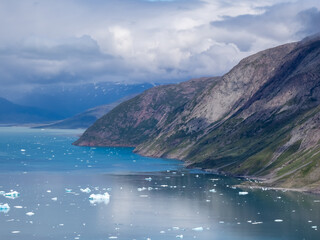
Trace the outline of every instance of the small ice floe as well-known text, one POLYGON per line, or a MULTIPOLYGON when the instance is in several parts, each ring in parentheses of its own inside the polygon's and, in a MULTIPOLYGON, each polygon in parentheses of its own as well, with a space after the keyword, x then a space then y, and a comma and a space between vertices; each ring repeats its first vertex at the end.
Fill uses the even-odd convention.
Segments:
POLYGON ((105 194, 92 194, 89 196, 89 200, 91 204, 102 203, 106 204, 106 205, 108 204, 110 200, 110 196, 108 192, 103 193, 105 194))
POLYGON ((19 150, 22 152, 23 152, 27 151, 24 149, 19 150))
POLYGON ((51 193, 52 191, 51 190, 47 190, 47 193, 51 193))
POLYGON ((15 199, 19 197, 20 195, 20 193, 16 191, 12 191, 8 193, 6 193, 2 196, 6 196, 4 197, 11 199, 15 199))
POLYGON ((54 197, 50 199, 53 201, 57 201, 58 198, 56 197, 54 197))
POLYGON ((27 216, 31 216, 35 215, 35 213, 31 212, 27 212, 26 214, 27 216))
POLYGON ((89 189, 88 187, 84 189, 80 188, 80 191, 84 193, 90 193, 91 192, 90 187, 89 189))
POLYGON ((177 238, 183 239, 183 235, 176 235, 176 239, 177 238))
POLYGON ((2 205, 0 203, 0 212, 7 213, 10 211, 10 207, 7 203, 2 205))
POLYGON ((209 179, 212 181, 219 181, 221 179, 209 179))
POLYGON ((274 222, 279 222, 277 223, 282 222, 284 221, 281 219, 275 219, 274 222))
POLYGON ((72 191, 72 189, 65 188, 65 192, 67 193, 71 193, 72 191))
POLYGON ((150 177, 144 179, 147 181, 152 181, 152 178, 150 177))
POLYGON ((24 207, 20 206, 14 206, 14 208, 18 209, 22 209, 24 207))
POLYGON ((194 231, 203 231, 203 227, 196 227, 191 229, 194 231))
POLYGON ((245 192, 239 192, 239 195, 247 195, 249 193, 247 192, 243 191, 245 192))
POLYGON ((117 239, 119 237, 115 236, 110 236, 109 239, 117 239))
POLYGON ((216 190, 214 189, 210 189, 209 192, 214 193, 216 193, 216 190))
POLYGON ((141 188, 137 188, 137 192, 138 190, 139 192, 147 190, 147 188, 143 187, 141 188))
POLYGON ((320 200, 314 200, 315 203, 320 203, 320 200))
POLYGON ((263 224, 263 222, 258 222, 254 221, 256 222, 252 222, 253 225, 263 224))
POLYGON ((6 193, 4 191, 0 191, 0 195, 4 195, 6 193))
POLYGON ((315 230, 317 230, 317 226, 312 226, 311 228, 315 230))
POLYGON ((19 231, 13 231, 10 233, 15 234, 17 234, 21 232, 19 231))

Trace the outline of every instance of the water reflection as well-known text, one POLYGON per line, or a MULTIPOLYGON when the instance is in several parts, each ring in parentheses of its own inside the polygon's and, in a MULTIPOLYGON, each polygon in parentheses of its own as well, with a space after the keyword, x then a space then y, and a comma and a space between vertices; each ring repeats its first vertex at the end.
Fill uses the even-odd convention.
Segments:
POLYGON ((49 239, 73 239, 79 235, 84 239, 105 239, 113 236, 119 239, 173 239, 182 235, 184 239, 228 239, 232 240, 253 239, 316 239, 320 237, 317 228, 320 221, 320 205, 318 196, 289 192, 281 192, 254 190, 248 190, 248 195, 239 195, 243 190, 232 187, 240 180, 201 174, 194 174, 186 172, 164 172, 147 174, 129 175, 107 175, 41 174, 32 174, 9 176, 0 176, 3 190, 15 189, 21 193, 20 198, 14 199, 8 199, 11 206, 19 205, 24 207, 18 209, 14 208, 9 212, 0 215, 0 236, 10 238, 11 231, 20 231, 19 235, 25 240, 45 238, 50 233, 49 239), (103 198, 105 192, 110 192, 110 198, 103 198), (26 216, 26 212, 34 212, 35 216, 26 216), (87 188, 91 189, 90 193, 80 190, 87 188), (71 193, 66 192, 65 188, 72 189, 71 193), (97 197, 90 199, 91 194, 97 197), (150 181, 144 179, 152 177, 150 181), (53 201, 54 196, 57 200, 53 201), (283 221, 274 221, 278 219, 283 221))

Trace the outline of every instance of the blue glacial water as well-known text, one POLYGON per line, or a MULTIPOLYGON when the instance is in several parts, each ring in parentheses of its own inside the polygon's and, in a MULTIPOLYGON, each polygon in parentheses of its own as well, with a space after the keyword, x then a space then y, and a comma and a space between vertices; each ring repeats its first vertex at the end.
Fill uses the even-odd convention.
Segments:
POLYGON ((7 172, 40 171, 57 172, 68 171, 81 172, 90 170, 91 173, 99 171, 100 172, 118 173, 121 172, 136 172, 161 171, 169 169, 176 169, 181 162, 170 160, 158 159, 143 157, 132 153, 133 148, 102 148, 80 147, 71 145, 84 130, 48 130, 34 129, 19 127, 4 127, 0 129, 0 163, 1 165, 0 172, 7 172))
POLYGON ((289 192, 240 189, 233 186, 243 180, 184 169, 180 161, 161 159, 146 158, 132 153, 132 148, 92 148, 71 146, 71 144, 82 131, 75 130, 46 130, 22 128, 0 128, 0 239, 9 240, 57 240, 70 239, 97 240, 118 239, 165 240, 169 239, 234 240, 285 240, 320 239, 320 195, 315 195, 289 192), (90 194, 103 194, 107 191, 111 198, 98 201, 90 201, 90 194), (16 198, 8 198, 2 194, 12 191, 20 192, 20 196, 16 198), (7 203, 10 209, 1 209, 7 203), (248 195, 239 195, 244 191, 248 191, 248 195))

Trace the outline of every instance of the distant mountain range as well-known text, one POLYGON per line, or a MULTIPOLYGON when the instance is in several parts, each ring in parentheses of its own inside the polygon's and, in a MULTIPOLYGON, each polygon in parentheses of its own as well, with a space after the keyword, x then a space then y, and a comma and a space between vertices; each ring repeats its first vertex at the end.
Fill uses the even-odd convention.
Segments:
POLYGON ((52 112, 38 108, 19 105, 11 102, 3 98, 0 98, 0 124, 14 124, 37 123, 41 123, 55 120, 62 119, 62 116, 52 112))
POLYGON ((47 124, 45 125, 36 126, 35 128, 43 128, 64 129, 81 129, 79 128, 85 129, 91 126, 96 120, 100 118, 122 102, 129 99, 133 97, 134 96, 128 96, 118 101, 113 103, 95 107, 87 110, 81 113, 66 119, 60 120, 56 122, 47 124))
POLYGON ((210 169, 234 175, 256 177, 264 180, 264 185, 269 186, 297 188, 310 191, 320 191, 320 37, 312 37, 299 42, 283 45, 257 53, 244 59, 228 73, 221 77, 196 79, 181 84, 155 87, 118 106, 100 119, 83 134, 75 144, 82 146, 135 146, 135 151, 143 155, 160 157, 184 159, 189 166, 210 169))
POLYGON ((68 118, 94 107, 113 103, 127 96, 140 93, 154 86, 150 83, 136 84, 132 84, 102 82, 100 83, 92 84, 66 85, 65 86, 59 85, 55 85, 43 87, 39 87, 18 95, 7 98, 18 104, 37 107, 49 111, 57 113, 65 118, 68 118))

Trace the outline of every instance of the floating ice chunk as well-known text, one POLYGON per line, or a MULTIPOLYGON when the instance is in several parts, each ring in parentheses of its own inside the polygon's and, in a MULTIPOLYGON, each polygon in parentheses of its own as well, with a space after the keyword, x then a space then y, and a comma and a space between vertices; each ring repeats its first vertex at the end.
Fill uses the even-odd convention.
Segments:
POLYGON ((110 236, 109 239, 117 239, 119 237, 115 236, 110 236))
POLYGON ((6 193, 4 191, 0 191, 0 195, 4 195, 6 193))
POLYGON ((51 193, 52 191, 51 190, 47 190, 47 193, 51 193))
POLYGON ((19 197, 20 195, 20 193, 16 191, 12 191, 8 193, 5 193, 4 195, 5 197, 11 199, 15 199, 19 197))
POLYGON ((275 219, 274 222, 283 222, 283 220, 281 219, 275 219))
POLYGON ((172 227, 173 230, 179 230, 181 228, 177 227, 172 227))
POLYGON ((10 233, 15 234, 17 234, 21 232, 19 231, 13 231, 10 233))
POLYGON ((22 209, 24 207, 20 206, 14 206, 14 208, 18 209, 22 209))
POLYGON ((192 228, 193 231, 203 231, 203 227, 195 227, 197 228, 192 228))
POLYGON ((183 239, 183 235, 176 235, 176 239, 177 238, 183 239))
POLYGON ((214 189, 210 189, 209 192, 216 193, 216 190, 214 189))
POLYGON ((65 188, 65 192, 67 193, 71 193, 72 191, 72 189, 65 188))
POLYGON ((31 216, 35 215, 35 213, 31 212, 27 212, 26 214, 27 216, 31 216))
POLYGON ((50 199, 53 201, 57 201, 58 198, 56 197, 54 197, 50 199))
POLYGON ((84 193, 90 193, 91 192, 90 188, 86 187, 88 188, 82 189, 81 187, 80 191, 84 193))
POLYGON ((110 196, 108 192, 103 193, 105 194, 91 194, 89 197, 89 199, 91 204, 100 203, 105 203, 106 205, 108 204, 110 200, 110 196))
POLYGON ((143 187, 141 188, 137 188, 137 189, 139 192, 147 190, 147 188, 143 187))
POLYGON ((23 152, 27 151, 24 149, 19 150, 22 152, 23 152))
POLYGON ((247 195, 249 193, 247 192, 239 192, 239 195, 247 195))
POLYGON ((254 221, 256 222, 252 222, 253 225, 263 224, 263 222, 258 222, 254 221))
POLYGON ((150 177, 144 179, 147 181, 152 181, 152 178, 150 177))
POLYGON ((10 211, 10 206, 6 203, 7 204, 0 205, 0 212, 7 213, 10 211))

